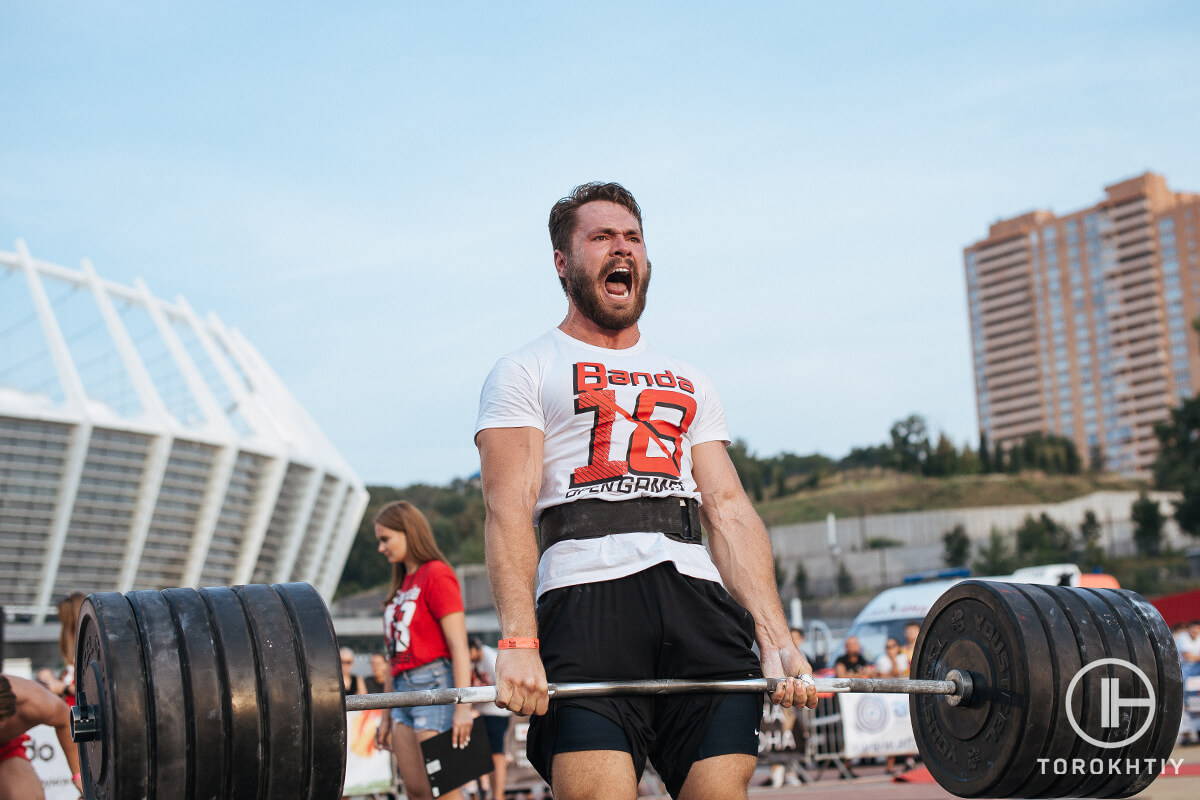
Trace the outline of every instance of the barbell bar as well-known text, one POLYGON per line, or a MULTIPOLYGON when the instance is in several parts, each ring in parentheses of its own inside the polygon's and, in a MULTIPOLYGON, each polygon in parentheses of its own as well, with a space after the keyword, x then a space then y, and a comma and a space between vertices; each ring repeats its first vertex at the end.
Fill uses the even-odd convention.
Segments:
MULTIPOLYGON (((324 602, 307 583, 93 594, 82 605, 77 640, 77 704, 71 727, 80 745, 85 795, 90 800, 193 798, 208 800, 333 800, 341 795, 346 755, 346 712, 367 709, 494 701, 495 686, 346 696, 342 685, 336 637, 324 602)), ((968 580, 943 593, 926 616, 914 650, 910 679, 816 679, 819 693, 904 693, 920 756, 939 785, 962 797, 1125 797, 1148 786, 1172 749, 1182 713, 1182 679, 1172 636, 1156 610, 1134 592, 968 580), (1064 760, 1074 764, 1103 763, 1102 774, 1059 773, 1046 764, 1064 760)), ((551 685, 551 698, 694 692, 771 692, 779 685, 774 678, 731 681, 653 680, 551 685)), ((843 725, 866 724, 899 710, 885 698, 862 698, 856 715, 843 714, 843 725)))
MULTIPOLYGON (((640 681, 607 681, 548 685, 548 693, 551 699, 575 697, 628 695, 662 695, 688 693, 774 693, 781 680, 773 678, 733 680, 685 680, 667 679, 640 681)), ((818 693, 891 693, 944 695, 960 703, 969 698, 971 679, 951 669, 946 680, 874 679, 814 679, 818 693)), ((403 707, 485 703, 495 702, 497 686, 478 686, 474 687, 352 695, 345 697, 346 712, 403 707)))

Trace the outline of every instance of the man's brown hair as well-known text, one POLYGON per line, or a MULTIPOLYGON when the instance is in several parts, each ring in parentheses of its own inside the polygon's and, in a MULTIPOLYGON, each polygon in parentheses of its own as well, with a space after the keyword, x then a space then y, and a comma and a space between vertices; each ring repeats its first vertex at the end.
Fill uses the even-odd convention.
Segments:
MULTIPOLYGON (((449 563, 439 548, 433 535, 431 527, 425 515, 415 506, 407 501, 394 501, 382 507, 375 516, 373 522, 387 529, 405 534, 408 553, 420 564, 433 560, 449 563)), ((392 581, 387 597, 389 602, 400 589, 406 576, 407 570, 405 563, 392 564, 392 581)))
POLYGON ((11 686, 11 684, 7 677, 0 675, 0 720, 4 720, 13 716, 16 712, 16 698, 11 686))
POLYGON ((569 195, 558 200, 553 206, 550 212, 548 227, 553 248, 567 254, 570 249, 570 240, 575 228, 576 212, 583 204, 595 201, 609 201, 625 207, 637 219, 639 228, 642 228, 642 215, 639 205, 631 193, 617 182, 590 182, 575 187, 569 195))

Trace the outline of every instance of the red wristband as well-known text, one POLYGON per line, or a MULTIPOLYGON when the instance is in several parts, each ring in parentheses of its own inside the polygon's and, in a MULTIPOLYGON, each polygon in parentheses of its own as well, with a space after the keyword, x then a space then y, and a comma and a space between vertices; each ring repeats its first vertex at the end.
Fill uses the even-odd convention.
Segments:
POLYGON ((498 640, 497 649, 539 649, 540 645, 539 639, 531 637, 511 637, 498 640))

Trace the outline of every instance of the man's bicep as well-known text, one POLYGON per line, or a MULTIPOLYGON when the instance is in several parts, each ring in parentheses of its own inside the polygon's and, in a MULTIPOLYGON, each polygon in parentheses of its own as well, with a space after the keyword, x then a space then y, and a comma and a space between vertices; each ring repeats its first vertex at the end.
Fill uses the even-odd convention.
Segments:
POLYGON ((709 496, 722 497, 743 493, 741 483, 735 468, 728 454, 726 443, 722 441, 709 441, 692 447, 692 473, 698 489, 705 498, 709 496))
POLYGON ((481 430, 476 437, 481 461, 481 478, 485 502, 490 509, 499 504, 506 506, 517 503, 532 510, 540 488, 541 481, 544 435, 541 430, 531 427, 489 428, 481 430))

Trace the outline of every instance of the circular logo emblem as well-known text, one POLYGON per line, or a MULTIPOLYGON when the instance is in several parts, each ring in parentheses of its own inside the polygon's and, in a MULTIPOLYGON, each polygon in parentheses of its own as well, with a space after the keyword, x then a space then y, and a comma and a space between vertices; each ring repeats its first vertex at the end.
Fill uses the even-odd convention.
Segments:
POLYGON ((882 699, 868 695, 859 698, 855 715, 856 722, 860 730, 866 733, 876 733, 885 729, 888 719, 888 713, 886 705, 882 699))
POLYGON ((1134 664, 1118 658, 1104 658, 1089 663, 1079 670, 1069 683, 1065 697, 1065 708, 1068 721, 1076 733, 1086 741, 1098 747, 1108 749, 1120 748, 1137 740, 1148 730, 1154 719, 1156 699, 1152 683, 1146 674, 1134 664), (1133 672, 1147 688, 1148 697, 1123 698, 1119 693, 1119 682, 1117 678, 1102 678, 1100 688, 1101 728, 1119 728, 1121 709, 1129 707, 1148 707, 1146 719, 1138 730, 1127 738, 1111 742, 1094 738, 1084 731, 1075 717, 1072 707, 1072 696, 1082 677, 1094 669, 1109 665, 1118 666, 1133 672))

